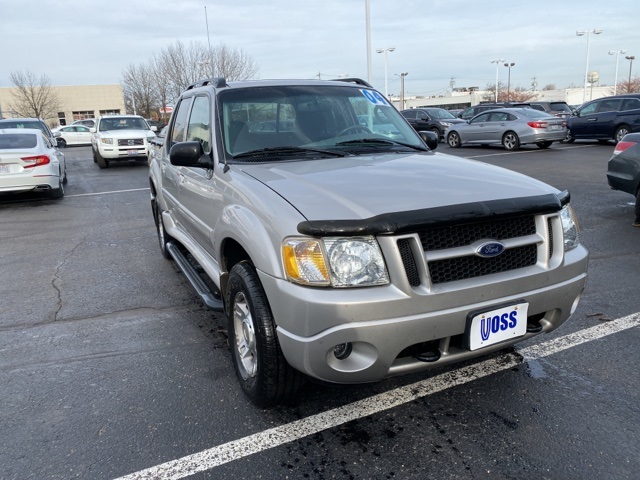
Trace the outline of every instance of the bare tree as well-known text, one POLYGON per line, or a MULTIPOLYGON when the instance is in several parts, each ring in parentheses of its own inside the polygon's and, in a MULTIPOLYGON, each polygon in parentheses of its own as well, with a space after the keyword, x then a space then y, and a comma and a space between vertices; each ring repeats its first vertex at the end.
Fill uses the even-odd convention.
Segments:
MULTIPOLYGON (((537 95, 533 92, 522 87, 517 87, 508 89, 502 82, 498 82, 498 102, 504 102, 508 101, 513 102, 526 102, 534 98, 537 95)), ((482 101, 488 101, 492 102, 496 100, 495 88, 496 84, 488 84, 485 92, 482 97, 482 101)))
POLYGON ((631 79, 631 81, 627 81, 618 83, 617 88, 617 93, 619 94, 636 93, 640 93, 640 76, 635 76, 637 77, 631 79))
POLYGON ((9 109, 18 116, 51 119, 57 118, 57 114, 60 109, 60 102, 58 94, 52 86, 49 78, 46 74, 42 74, 39 79, 30 70, 10 72, 10 80, 14 87, 11 91, 12 100, 9 105, 9 109))
POLYGON ((251 58, 246 55, 242 50, 234 50, 223 44, 212 50, 212 57, 213 71, 216 76, 223 77, 228 80, 243 80, 256 77, 258 73, 258 69, 251 58))
POLYGON ((128 113, 140 114, 146 118, 150 118, 152 110, 154 111, 158 103, 157 95, 154 88, 154 68, 149 64, 145 64, 135 65, 131 64, 124 70, 122 81, 126 107, 128 113))
POLYGON ((548 84, 544 86, 542 90, 545 91, 556 90, 556 85, 554 84, 548 84))

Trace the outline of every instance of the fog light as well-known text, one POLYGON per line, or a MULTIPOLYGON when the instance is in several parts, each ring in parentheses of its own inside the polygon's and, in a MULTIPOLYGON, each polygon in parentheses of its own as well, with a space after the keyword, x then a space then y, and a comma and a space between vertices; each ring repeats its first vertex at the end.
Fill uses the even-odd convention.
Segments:
POLYGON ((353 347, 351 343, 344 343, 342 344, 336 345, 333 350, 334 355, 337 359, 342 360, 343 360, 349 357, 352 352, 353 347))

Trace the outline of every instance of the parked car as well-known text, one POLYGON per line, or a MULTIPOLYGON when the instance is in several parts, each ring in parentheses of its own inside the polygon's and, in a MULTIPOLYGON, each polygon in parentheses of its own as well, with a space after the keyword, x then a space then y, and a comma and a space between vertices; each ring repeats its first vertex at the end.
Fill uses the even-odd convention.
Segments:
POLYGON ((401 113, 416 131, 431 131, 435 133, 439 139, 443 140, 446 131, 451 125, 459 123, 464 123, 464 120, 455 117, 446 110, 441 108, 424 108, 419 108, 402 110, 401 113))
POLYGON ((577 109, 572 117, 567 118, 568 137, 567 141, 571 143, 577 139, 594 139, 602 143, 607 143, 611 140, 618 142, 628 133, 640 132, 640 94, 626 94, 597 99, 586 103, 577 109))
POLYGON ((64 197, 64 185, 67 181, 65 157, 48 137, 44 135, 40 129, 32 128, 1 128, 0 133, 0 193, 36 191, 47 191, 52 198, 58 199, 64 197))
POLYGON ((568 117, 572 115, 572 109, 566 102, 562 101, 531 101, 529 105, 531 108, 548 113, 548 114, 564 118, 568 117))
POLYGON ((12 118, 10 119, 0 119, 0 128, 4 129, 17 128, 34 128, 40 130, 50 141, 55 146, 57 146, 57 138, 61 136, 59 133, 54 133, 42 118, 12 118))
POLYGON ((206 306, 225 314, 232 361, 240 387, 257 406, 270 406, 295 400, 305 376, 336 383, 372 382, 393 375, 422 371, 479 356, 557 328, 575 311, 585 284, 588 254, 580 244, 568 193, 512 171, 432 151, 439 145, 433 132, 417 133, 383 95, 361 79, 230 81, 218 78, 190 85, 178 99, 160 155, 152 157, 149 172, 152 212, 162 256, 175 260, 206 306), (274 122, 275 131, 249 130, 254 122, 274 122), (281 120, 293 128, 288 132, 277 128, 281 120), (394 127, 374 130, 375 121, 394 127))
POLYGON ((151 138, 149 141, 149 164, 156 155, 160 155, 162 148, 164 144, 167 131, 167 125, 158 132, 156 136, 151 138))
POLYGON ((612 189, 619 190, 633 195, 636 199, 636 205, 640 205, 640 133, 632 133, 626 135, 617 143, 612 156, 608 162, 607 175, 608 183, 612 189))
POLYGON ((96 124, 96 119, 92 118, 88 119, 86 119, 78 120, 72 122, 71 126, 80 125, 90 128, 94 128, 96 124))
POLYGON ((139 158, 149 159, 149 140, 155 137, 155 133, 143 117, 135 115, 111 115, 99 117, 97 127, 90 130, 93 134, 91 139, 93 159, 100 169, 108 168, 111 161, 129 160, 139 158))
POLYGON ((535 144, 540 148, 547 148, 555 141, 561 141, 565 139, 567 130, 564 120, 530 108, 501 108, 503 109, 485 111, 465 123, 453 125, 447 132, 447 142, 450 147, 456 148, 466 144, 478 144, 482 145, 501 144, 507 150, 518 150, 522 144, 535 144))
POLYGON ((496 103, 494 102, 481 102, 480 104, 473 106, 467 108, 458 114, 458 117, 465 120, 469 120, 480 113, 488 110, 492 110, 498 108, 528 107, 530 105, 527 103, 501 102, 496 103))
POLYGON ((155 127, 156 128, 155 132, 160 132, 166 125, 166 124, 160 121, 150 119, 146 119, 147 124, 151 127, 155 127))
POLYGON ((61 136, 57 138, 57 145, 64 148, 69 145, 90 145, 92 134, 89 127, 81 125, 73 125, 56 128, 58 129, 53 129, 53 133, 59 132, 61 136))

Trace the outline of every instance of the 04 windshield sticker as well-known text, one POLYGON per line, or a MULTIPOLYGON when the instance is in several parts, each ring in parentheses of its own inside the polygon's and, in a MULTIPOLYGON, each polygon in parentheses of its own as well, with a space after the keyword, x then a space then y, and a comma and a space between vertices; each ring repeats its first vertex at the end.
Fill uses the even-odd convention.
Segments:
POLYGON ((386 100, 379 92, 365 89, 360 89, 360 91, 365 98, 373 105, 380 105, 387 106, 388 104, 386 100))

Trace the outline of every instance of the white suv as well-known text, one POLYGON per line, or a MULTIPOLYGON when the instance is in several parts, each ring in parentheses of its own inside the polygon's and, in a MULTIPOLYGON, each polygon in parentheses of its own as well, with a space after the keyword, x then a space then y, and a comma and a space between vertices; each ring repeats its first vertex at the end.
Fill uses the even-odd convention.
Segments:
POLYGON ((113 115, 98 118, 96 127, 90 129, 93 134, 91 139, 93 156, 94 161, 101 169, 109 167, 109 162, 115 160, 129 160, 138 157, 148 158, 149 152, 149 140, 155 136, 154 127, 150 127, 143 117, 135 115, 113 115))

